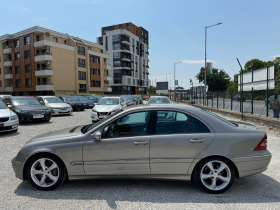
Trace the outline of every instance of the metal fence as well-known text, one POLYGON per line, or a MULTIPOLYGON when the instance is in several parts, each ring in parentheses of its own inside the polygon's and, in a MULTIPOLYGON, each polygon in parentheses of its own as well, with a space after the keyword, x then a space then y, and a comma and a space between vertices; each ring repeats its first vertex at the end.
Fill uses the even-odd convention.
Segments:
POLYGON ((269 98, 275 94, 276 90, 267 90, 269 91, 263 90, 265 91, 258 91, 244 92, 241 94, 238 92, 208 92, 206 95, 201 92, 188 92, 184 94, 181 98, 181 100, 188 101, 193 102, 191 103, 212 107, 230 110, 237 111, 241 112, 243 118, 243 113, 245 113, 269 117, 273 117, 273 110, 269 109, 269 98))

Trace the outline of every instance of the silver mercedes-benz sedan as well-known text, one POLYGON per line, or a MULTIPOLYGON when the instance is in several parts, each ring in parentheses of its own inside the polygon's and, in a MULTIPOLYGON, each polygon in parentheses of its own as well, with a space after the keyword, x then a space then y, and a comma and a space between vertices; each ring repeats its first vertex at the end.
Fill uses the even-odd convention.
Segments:
POLYGON ((201 109, 185 105, 169 104, 171 105, 150 105, 130 108, 116 113, 94 124, 74 127, 58 131, 49 132, 31 139, 20 151, 12 161, 13 166, 16 176, 20 179, 27 180, 35 187, 42 190, 48 190, 56 188, 66 180, 93 178, 137 178, 193 180, 204 190, 210 193, 222 193, 233 185, 234 179, 260 173, 266 170, 271 159, 271 154, 267 149, 267 136, 263 129, 254 125, 243 123, 234 123, 201 109))

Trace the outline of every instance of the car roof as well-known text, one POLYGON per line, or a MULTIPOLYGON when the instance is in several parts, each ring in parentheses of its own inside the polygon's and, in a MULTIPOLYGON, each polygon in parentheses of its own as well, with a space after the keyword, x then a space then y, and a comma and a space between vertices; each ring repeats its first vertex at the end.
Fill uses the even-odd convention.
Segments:
POLYGON ((59 96, 39 96, 37 97, 48 98, 55 98, 53 97, 57 98, 59 96))
POLYGON ((107 96, 105 97, 101 97, 104 98, 116 98, 120 99, 120 97, 111 97, 107 96))
POLYGON ((36 99, 32 96, 12 96, 12 99, 36 99))
POLYGON ((152 96, 149 98, 169 98, 166 96, 152 96))

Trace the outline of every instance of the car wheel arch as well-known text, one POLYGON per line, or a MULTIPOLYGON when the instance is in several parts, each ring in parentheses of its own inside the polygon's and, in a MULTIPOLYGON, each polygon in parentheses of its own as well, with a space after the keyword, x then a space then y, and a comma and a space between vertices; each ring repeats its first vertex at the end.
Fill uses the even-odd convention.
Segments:
POLYGON ((65 173, 65 178, 63 179, 68 179, 68 172, 67 168, 65 164, 60 157, 55 154, 52 154, 54 153, 43 151, 45 152, 38 152, 33 154, 25 161, 23 169, 23 180, 27 180, 27 170, 29 162, 38 157, 45 156, 43 155, 51 157, 52 156, 60 160, 64 167, 65 173))
POLYGON ((239 173, 238 169, 234 163, 230 158, 224 156, 218 155, 210 155, 208 156, 207 156, 201 159, 196 163, 194 168, 193 169, 191 173, 191 179, 194 180, 194 175, 198 166, 199 166, 199 164, 205 160, 212 158, 222 158, 228 161, 229 161, 229 163, 233 166, 234 172, 235 177, 239 179, 239 173))

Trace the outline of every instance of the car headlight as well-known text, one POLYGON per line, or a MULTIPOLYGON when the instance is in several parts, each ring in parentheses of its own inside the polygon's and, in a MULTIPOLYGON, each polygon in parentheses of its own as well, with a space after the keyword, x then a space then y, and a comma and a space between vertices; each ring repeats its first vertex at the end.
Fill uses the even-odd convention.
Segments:
POLYGON ((17 120, 18 119, 17 115, 14 115, 10 117, 10 120, 17 120))
POLYGON ((93 107, 92 112, 97 112, 93 107))
POLYGON ((26 110, 16 109, 14 110, 18 113, 28 113, 30 111, 26 110))

